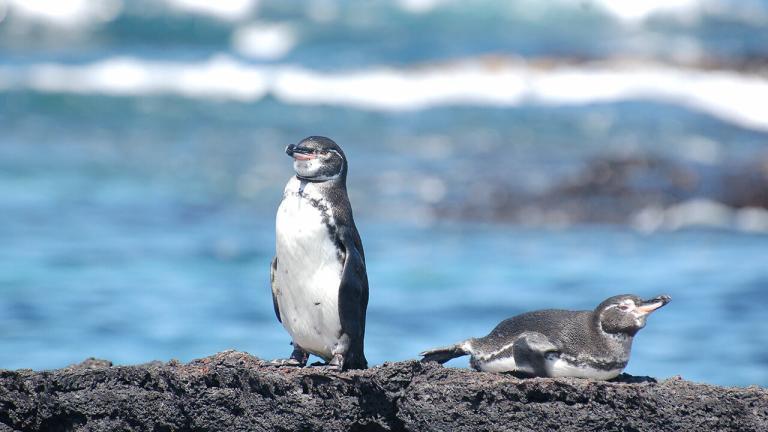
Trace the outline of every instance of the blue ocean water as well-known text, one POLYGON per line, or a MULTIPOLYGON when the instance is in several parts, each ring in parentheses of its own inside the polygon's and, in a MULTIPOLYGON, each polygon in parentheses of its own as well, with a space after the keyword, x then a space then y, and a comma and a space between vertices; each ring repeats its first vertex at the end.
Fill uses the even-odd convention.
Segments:
MULTIPOLYGON (((674 301, 654 315, 636 339, 628 373, 732 385, 768 385, 768 233, 729 226, 645 230, 626 224, 506 223, 479 218, 443 218, 435 206, 455 205, 508 184, 534 194, 580 171, 590 160, 608 155, 650 155, 705 168, 700 172, 716 174, 744 163, 767 160, 768 119, 754 112, 691 102, 690 96, 668 93, 565 102, 554 97, 543 102, 497 104, 478 96, 415 105, 362 85, 363 96, 390 104, 340 102, 330 82, 350 72, 372 77, 381 70, 398 70, 407 79, 424 68, 435 72, 418 83, 428 96, 441 93, 455 62, 480 58, 486 66, 476 84, 494 73, 496 57, 564 62, 575 69, 582 61, 633 56, 667 65, 672 76, 682 59, 699 56, 730 67, 729 82, 748 85, 764 76, 739 70, 765 54, 768 23, 766 1, 718 2, 721 8, 708 8, 695 1, 689 10, 663 10, 641 17, 605 8, 605 2, 555 2, 547 9, 530 2, 437 2, 429 9, 414 11, 414 2, 259 2, 235 18, 181 8, 170 2, 117 2, 119 9, 73 28, 24 13, 15 1, 4 4, 0 28, 0 328, 0 368, 54 369, 94 356, 128 364, 175 358, 186 361, 232 348, 270 359, 290 353, 289 338, 273 315, 267 272, 274 249, 274 214, 292 167, 282 148, 312 134, 331 136, 343 146, 350 160, 349 190, 366 253, 371 288, 365 349, 371 364, 414 358, 421 350, 488 333, 498 321, 520 312, 542 308, 588 309, 615 293, 670 294, 674 301), (282 25, 278 39, 295 38, 287 52, 253 56, 253 41, 238 49, 237 31, 270 23, 282 25), (193 74, 210 62, 210 74, 246 84, 264 79, 266 92, 238 93, 220 82, 193 74), (316 72, 320 80, 293 81, 314 98, 296 99, 280 83, 296 68, 316 72)), ((750 90, 742 107, 754 105, 750 90)), ((466 358, 449 364, 466 368, 466 358)))

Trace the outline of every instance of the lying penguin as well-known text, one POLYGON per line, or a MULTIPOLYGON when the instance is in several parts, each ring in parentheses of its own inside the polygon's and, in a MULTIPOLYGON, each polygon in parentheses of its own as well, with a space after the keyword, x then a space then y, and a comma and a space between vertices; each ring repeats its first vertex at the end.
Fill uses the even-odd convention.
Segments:
POLYGON ((628 364, 633 338, 637 332, 645 326, 648 315, 669 302, 672 298, 665 294, 646 301, 634 295, 619 295, 607 299, 591 311, 543 310, 525 313, 504 320, 485 337, 468 339, 455 345, 428 350, 420 354, 423 362, 435 361, 441 364, 460 356, 471 355, 470 365, 477 370, 492 372, 513 372, 527 376, 550 377, 572 377, 608 380, 618 376, 628 364))
POLYGON ((294 349, 289 359, 274 360, 272 364, 280 366, 305 366, 310 353, 323 358, 330 368, 341 370, 367 368, 363 347, 368 296, 368 283, 362 243, 354 222, 346 188, 347 160, 341 148, 330 138, 312 136, 286 148, 286 153, 293 158, 295 174, 287 183, 276 217, 276 253, 271 266, 272 297, 276 316, 291 336, 294 349))

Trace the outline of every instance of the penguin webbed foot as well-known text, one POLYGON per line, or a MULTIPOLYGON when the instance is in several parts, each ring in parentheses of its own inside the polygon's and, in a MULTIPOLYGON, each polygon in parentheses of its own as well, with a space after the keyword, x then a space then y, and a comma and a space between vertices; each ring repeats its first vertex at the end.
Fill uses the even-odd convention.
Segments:
POLYGON ((309 354, 301 348, 295 347, 290 357, 285 359, 277 359, 269 361, 267 364, 271 366, 282 367, 302 367, 306 366, 308 360, 309 354))
POLYGON ((337 371, 343 371, 344 360, 343 355, 339 354, 335 354, 331 360, 326 363, 320 362, 316 362, 310 365, 313 367, 321 367, 328 370, 337 371))
POLYGON ((343 355, 339 354, 335 354, 332 359, 328 362, 316 362, 309 365, 312 367, 320 367, 328 370, 337 371, 343 371, 344 359, 343 355))
POLYGON ((343 370, 344 362, 344 358, 342 354, 335 354, 331 361, 328 363, 327 367, 332 370, 341 371, 343 370))
POLYGON ((306 364, 303 364, 299 361, 295 359, 291 358, 287 358, 283 359, 276 359, 268 361, 267 363, 269 366, 282 367, 302 367, 306 364))

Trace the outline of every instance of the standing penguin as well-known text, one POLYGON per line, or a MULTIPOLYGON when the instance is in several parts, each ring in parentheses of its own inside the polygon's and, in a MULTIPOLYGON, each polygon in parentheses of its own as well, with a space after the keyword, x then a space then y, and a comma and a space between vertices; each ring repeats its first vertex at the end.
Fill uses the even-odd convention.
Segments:
POLYGON ((620 295, 606 299, 592 311, 543 310, 526 313, 504 320, 485 337, 468 339, 452 346, 433 349, 421 353, 422 361, 436 361, 442 364, 453 358, 469 354, 471 366, 478 370, 492 372, 517 372, 525 375, 544 377, 574 377, 607 380, 618 376, 628 364, 633 338, 636 333, 645 326, 647 316, 655 310, 667 304, 671 298, 665 294, 646 301, 634 295, 620 295))
POLYGON ((276 253, 271 266, 271 283, 274 307, 277 317, 291 336, 294 349, 290 358, 272 361, 276 365, 305 366, 310 353, 322 358, 329 367, 339 370, 367 368, 367 362, 364 353, 364 339, 366 312, 368 300, 368 285, 364 254, 360 237, 355 225, 346 188, 347 160, 341 148, 330 138, 312 136, 286 148, 286 153, 294 159, 293 165, 296 175, 288 181, 276 217, 276 253))

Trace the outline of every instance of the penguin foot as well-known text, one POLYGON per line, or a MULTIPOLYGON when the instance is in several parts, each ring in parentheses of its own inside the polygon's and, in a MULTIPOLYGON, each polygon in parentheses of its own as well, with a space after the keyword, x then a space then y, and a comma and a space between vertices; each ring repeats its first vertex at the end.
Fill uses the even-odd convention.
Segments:
POLYGON ((309 353, 300 348, 295 347, 290 357, 286 359, 274 359, 266 363, 271 366, 282 367, 304 367, 308 361, 309 353))
POLYGON ((291 358, 285 359, 276 359, 268 361, 267 363, 269 366, 282 367, 303 367, 304 365, 299 361, 295 359, 291 358))
POLYGON ((343 355, 339 354, 335 354, 332 359, 326 366, 328 369, 336 371, 343 371, 344 359, 343 355))

